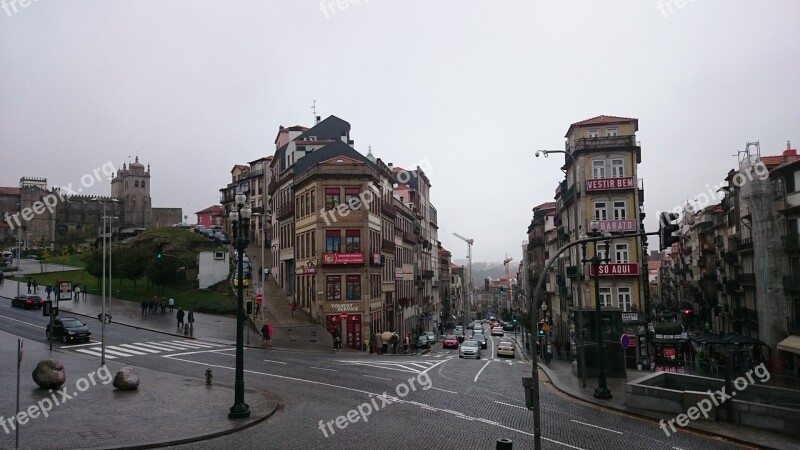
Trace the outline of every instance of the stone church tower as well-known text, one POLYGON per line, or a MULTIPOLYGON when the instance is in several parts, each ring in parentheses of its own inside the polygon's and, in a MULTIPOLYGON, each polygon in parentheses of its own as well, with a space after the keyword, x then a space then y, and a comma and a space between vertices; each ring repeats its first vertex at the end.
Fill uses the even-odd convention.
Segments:
POLYGON ((148 228, 151 222, 150 171, 150 165, 145 169, 144 165, 140 164, 137 156, 134 162, 128 167, 124 164, 111 181, 111 197, 119 200, 123 210, 120 219, 125 221, 121 227, 134 228, 148 228))

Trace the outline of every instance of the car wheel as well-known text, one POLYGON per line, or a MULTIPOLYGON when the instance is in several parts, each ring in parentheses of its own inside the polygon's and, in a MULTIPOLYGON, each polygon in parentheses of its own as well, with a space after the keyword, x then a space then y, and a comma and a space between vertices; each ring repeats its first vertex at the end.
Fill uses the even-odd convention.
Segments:
POLYGON ((482 358, 480 356, 476 356, 476 359, 480 360, 482 358))
POLYGON ((463 356, 461 355, 459 355, 459 358, 463 358, 463 356))

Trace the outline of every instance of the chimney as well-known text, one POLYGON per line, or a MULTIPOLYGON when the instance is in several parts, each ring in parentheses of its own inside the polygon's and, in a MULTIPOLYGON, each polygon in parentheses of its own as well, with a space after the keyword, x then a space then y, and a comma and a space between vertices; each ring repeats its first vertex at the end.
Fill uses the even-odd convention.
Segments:
POLYGON ((791 146, 790 141, 787 140, 787 148, 783 153, 784 158, 784 162, 789 162, 797 160, 797 153, 796 149, 792 149, 791 146))
POLYGON ((393 168, 393 163, 389 162, 391 163, 388 163, 387 165, 389 169, 393 168))
POLYGON ((347 142, 349 146, 354 147, 354 140, 350 140, 347 142))
POLYGON ((319 124, 321 120, 321 116, 316 116, 316 124, 319 124))
POLYGON ((342 131, 341 134, 341 140, 342 142, 347 143, 348 141, 348 137, 346 132, 344 131, 342 131))

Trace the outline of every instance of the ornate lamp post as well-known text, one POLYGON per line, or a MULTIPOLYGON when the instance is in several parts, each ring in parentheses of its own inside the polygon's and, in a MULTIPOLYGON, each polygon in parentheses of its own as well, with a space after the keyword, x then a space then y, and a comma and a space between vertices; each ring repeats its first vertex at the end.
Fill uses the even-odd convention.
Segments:
MULTIPOLYGON (((590 263, 594 271, 595 317, 595 324, 597 352, 596 356, 598 365, 598 386, 595 391, 594 397, 600 399, 611 399, 612 395, 607 386, 605 367, 604 350, 602 335, 602 326, 599 279, 600 269, 600 265, 604 263, 607 264, 612 260, 609 258, 610 246, 610 240, 606 239, 604 243, 605 251, 602 258, 598 253, 597 242, 594 243, 595 253, 590 259, 586 259, 586 243, 581 244, 583 253, 582 263, 590 263)), ((600 236, 598 222, 593 221, 589 224, 592 229, 592 237, 600 236)))
POLYGON ((244 401, 243 358, 243 330, 244 316, 243 299, 244 295, 243 282, 243 260, 244 252, 249 242, 249 222, 253 211, 246 204, 247 197, 243 194, 235 194, 235 209, 230 212, 229 217, 232 227, 235 248, 238 257, 237 266, 237 325, 235 384, 235 399, 234 404, 230 409, 228 418, 245 418, 250 416, 249 406, 244 401))

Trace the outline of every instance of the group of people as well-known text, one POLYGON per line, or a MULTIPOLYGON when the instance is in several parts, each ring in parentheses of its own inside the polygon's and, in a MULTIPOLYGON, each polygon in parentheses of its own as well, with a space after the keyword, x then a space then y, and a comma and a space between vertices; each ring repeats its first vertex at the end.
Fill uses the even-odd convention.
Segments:
POLYGON ((141 305, 142 312, 142 316, 145 316, 149 314, 156 314, 160 306, 161 314, 166 314, 166 310, 168 307, 170 312, 173 312, 175 303, 174 299, 170 298, 169 300, 163 299, 163 298, 159 300, 158 296, 154 296, 150 299, 143 299, 141 305))
MULTIPOLYGON (((371 354, 375 353, 379 355, 389 353, 390 349, 392 353, 397 354, 400 341, 399 336, 394 332, 386 331, 376 333, 370 336, 369 345, 371 354)), ((410 340, 409 336, 406 340, 410 340)))

